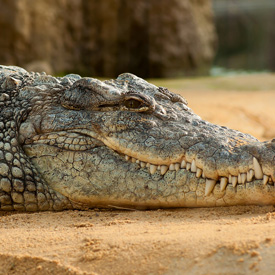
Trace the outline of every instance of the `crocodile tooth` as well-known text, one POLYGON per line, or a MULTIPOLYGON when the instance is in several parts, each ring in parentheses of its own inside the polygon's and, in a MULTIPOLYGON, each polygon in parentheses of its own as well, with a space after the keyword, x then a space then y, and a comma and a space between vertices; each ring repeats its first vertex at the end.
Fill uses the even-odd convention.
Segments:
POLYGON ((241 175, 239 172, 238 176, 238 180, 237 178, 239 184, 243 183, 242 182, 241 175))
POLYGON ((156 172, 157 168, 157 166, 152 164, 150 166, 150 174, 154 174, 156 172))
POLYGON ((263 174, 262 169, 258 161, 254 156, 253 158, 253 162, 255 173, 255 178, 257 179, 261 179, 263 178, 263 174))
POLYGON ((232 183, 232 175, 229 175, 228 180, 229 183, 232 183))
POLYGON ((252 179, 250 171, 251 170, 247 171, 247 180, 249 183, 252 179))
POLYGON ((232 184, 234 188, 237 184, 238 182, 238 177, 236 176, 232 176, 232 184))
POLYGON ((187 162, 186 166, 186 170, 190 170, 191 168, 191 163, 187 162))
POLYGON ((269 180, 269 177, 266 175, 264 175, 263 178, 263 185, 266 185, 269 180))
POLYGON ((182 160, 181 164, 181 168, 186 168, 186 161, 184 160, 182 160))
POLYGON ((160 171, 161 175, 163 175, 167 172, 168 168, 169 167, 165 165, 161 165, 160 167, 160 171))
POLYGON ((220 190, 223 191, 225 190, 227 185, 228 179, 226 177, 222 177, 220 180, 220 190))
POLYGON ((197 170, 197 169, 196 165, 195 160, 193 160, 191 166, 191 172, 196 172, 197 170))
POLYGON ((136 163, 140 163, 140 159, 139 161, 137 158, 136 163))
POLYGON ((157 170, 161 170, 161 165, 158 165, 157 168, 157 170))
POLYGON ((125 155, 125 160, 128 161, 129 161, 131 157, 130 157, 127 155, 125 155))
POLYGON ((198 178, 200 178, 202 174, 202 169, 198 168, 197 167, 196 176, 198 178))
POLYGON ((136 161, 135 157, 134 159, 133 157, 131 161, 133 162, 131 163, 133 163, 137 162, 136 161))
POLYGON ((149 168, 150 167, 150 163, 146 163, 146 167, 149 168))
POLYGON ((216 182, 215 180, 210 179, 206 179, 205 195, 206 196, 210 195, 215 186, 216 182))
POLYGON ((247 172, 247 181, 250 182, 252 181, 254 175, 254 171, 255 170, 251 169, 247 172))
POLYGON ((170 164, 169 166, 169 170, 173 170, 171 171, 175 170, 175 165, 174 164, 170 164))
POLYGON ((146 163, 141 161, 140 164, 140 165, 143 169, 146 165, 146 163))
POLYGON ((175 163, 175 169, 177 172, 180 168, 180 163, 175 163))
POLYGON ((202 174, 202 178, 205 178, 205 174, 203 170, 202 174))
POLYGON ((241 183, 244 184, 246 183, 247 179, 247 174, 246 173, 242 173, 241 176, 241 183))

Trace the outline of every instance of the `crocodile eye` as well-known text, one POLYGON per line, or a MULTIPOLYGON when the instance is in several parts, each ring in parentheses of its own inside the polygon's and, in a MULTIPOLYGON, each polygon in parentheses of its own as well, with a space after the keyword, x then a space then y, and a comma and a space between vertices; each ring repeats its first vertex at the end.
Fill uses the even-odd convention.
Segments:
POLYGON ((132 109, 137 109, 141 107, 142 103, 139 101, 135 99, 129 99, 125 101, 124 104, 127 108, 132 109))
POLYGON ((124 110, 135 112, 151 112, 155 110, 155 103, 154 99, 149 96, 148 96, 145 94, 136 93, 131 91, 128 91, 124 96, 124 97, 123 101, 120 103, 123 111, 124 110))

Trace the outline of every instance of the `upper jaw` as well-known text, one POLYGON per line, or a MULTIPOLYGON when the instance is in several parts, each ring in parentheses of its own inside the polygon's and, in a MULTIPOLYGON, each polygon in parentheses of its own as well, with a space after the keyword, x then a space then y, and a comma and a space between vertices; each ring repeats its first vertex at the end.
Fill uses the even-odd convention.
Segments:
MULTIPOLYGON (((179 172, 185 170, 195 174, 198 179, 203 178, 205 179, 205 196, 209 195, 213 190, 216 184, 218 183, 221 191, 225 190, 228 184, 231 184, 234 188, 238 185, 246 186, 246 184, 254 180, 260 180, 264 186, 268 184, 274 186, 275 180, 274 161, 268 162, 269 157, 275 160, 275 141, 272 150, 270 150, 271 145, 257 142, 252 138, 251 142, 240 146, 239 148, 235 148, 235 152, 231 152, 227 159, 222 159, 222 154, 213 155, 212 159, 220 157, 220 160, 216 159, 216 164, 212 165, 210 161, 211 157, 207 158, 202 157, 203 152, 197 152, 197 155, 194 155, 187 150, 180 152, 183 154, 176 160, 170 159, 163 162, 155 160, 154 162, 149 161, 145 158, 136 157, 135 153, 129 151, 129 154, 125 154, 125 160, 139 166, 141 168, 147 168, 149 173, 153 174, 157 172, 164 176, 167 172, 172 171, 179 172)), ((207 144, 205 144, 205 149, 207 152, 207 144)))
POLYGON ((275 156, 275 148, 271 150, 268 146, 253 139, 245 138, 242 142, 238 141, 239 145, 231 148, 230 138, 236 143, 237 137, 240 139, 239 133, 229 129, 229 134, 219 141, 210 136, 204 136, 205 139, 195 138, 191 136, 175 134, 179 141, 175 139, 175 143, 179 142, 177 147, 170 142, 170 148, 169 145, 169 140, 163 140, 163 145, 168 144, 160 153, 149 150, 150 146, 136 149, 134 146, 135 142, 131 146, 130 142, 120 143, 124 139, 120 136, 115 137, 111 135, 100 135, 96 132, 88 129, 71 129, 71 130, 35 135, 30 139, 25 139, 25 144, 45 144, 58 147, 65 150, 89 152, 89 150, 98 146, 103 146, 107 149, 118 153, 127 161, 139 166, 141 170, 146 168, 149 174, 159 173, 164 176, 170 171, 178 172, 182 170, 185 170, 195 174, 197 178, 205 178, 206 184, 205 194, 209 195, 212 191, 216 183, 220 183, 220 187, 223 192, 228 184, 232 184, 234 188, 238 184, 244 184, 255 179, 262 180, 264 185, 275 182, 275 178, 274 167, 266 165, 267 161, 264 155, 268 155, 273 154, 273 159, 275 156), (184 147, 185 144, 189 144, 189 146, 184 147))

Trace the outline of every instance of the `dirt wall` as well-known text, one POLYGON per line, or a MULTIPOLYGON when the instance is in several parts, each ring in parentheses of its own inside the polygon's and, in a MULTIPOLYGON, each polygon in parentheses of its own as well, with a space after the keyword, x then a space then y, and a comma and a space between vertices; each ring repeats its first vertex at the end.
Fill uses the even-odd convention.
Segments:
POLYGON ((92 0, 44 0, 40 1, 24 0, 0 0, 0 28, 1 32, 0 41, 0 63, 18 65, 34 71, 44 71, 48 73, 61 74, 69 72, 79 73, 83 75, 110 76, 116 76, 123 72, 131 72, 143 77, 163 77, 187 74, 206 73, 213 57, 216 39, 210 0, 139 0, 135 1, 127 0, 106 0, 102 1, 92 0))

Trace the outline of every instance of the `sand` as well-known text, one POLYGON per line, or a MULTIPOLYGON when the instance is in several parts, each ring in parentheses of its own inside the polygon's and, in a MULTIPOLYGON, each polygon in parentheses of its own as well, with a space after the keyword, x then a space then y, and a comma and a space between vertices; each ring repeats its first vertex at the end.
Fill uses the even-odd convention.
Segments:
MULTIPOLYGON (((88 211, 66 211, 62 212, 22 213, 0 212, 0 274, 275 274, 275 210, 273 206, 237 206, 232 207, 189 209, 191 208, 148 211, 129 211, 93 209, 88 211)), ((221 78, 208 80, 189 80, 179 89, 171 85, 171 89, 181 93, 188 99, 190 107, 204 119, 250 133, 262 140, 274 138, 275 112, 275 94, 274 75, 259 75, 233 78, 237 85, 209 88, 209 80, 213 85, 221 82, 221 78), (256 81, 257 86, 251 86, 256 81)))

